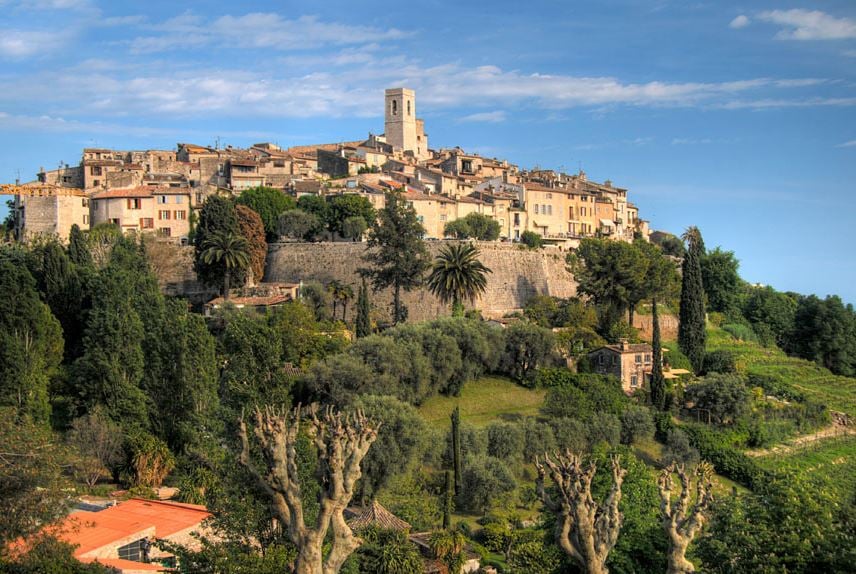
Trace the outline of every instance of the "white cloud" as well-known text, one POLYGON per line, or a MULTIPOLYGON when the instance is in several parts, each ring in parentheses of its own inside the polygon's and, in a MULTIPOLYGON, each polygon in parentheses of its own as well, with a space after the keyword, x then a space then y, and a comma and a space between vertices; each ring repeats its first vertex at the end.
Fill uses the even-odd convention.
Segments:
POLYGON ((729 27, 733 29, 738 29, 743 28, 749 25, 751 21, 746 15, 741 14, 736 17, 730 22, 729 27))
POLYGON ((856 139, 842 143, 835 147, 843 148, 852 147, 856 147, 856 139))
POLYGON ((89 0, 21 0, 18 4, 21 8, 32 10, 89 10, 93 8, 93 3, 89 0))
POLYGON ((508 117, 505 107, 543 109, 545 116, 564 110, 582 107, 606 112, 618 106, 675 107, 701 107, 725 109, 761 109, 778 107, 847 106, 856 105, 856 97, 791 97, 790 90, 806 90, 818 84, 833 85, 823 80, 762 78, 725 82, 666 82, 628 83, 617 78, 532 74, 490 66, 471 68, 456 63, 424 68, 397 55, 387 58, 372 56, 368 61, 323 72, 301 72, 278 63, 263 70, 197 67, 98 61, 62 70, 16 77, 16 90, 0 91, 0 106, 21 113, 33 110, 69 117, 84 117, 91 113, 103 118, 127 116, 185 118, 215 115, 238 118, 277 117, 376 117, 382 114, 383 88, 400 84, 417 90, 422 111, 454 108, 465 109, 463 121, 501 121, 508 117), (478 108, 498 111, 477 112, 478 108))
POLYGON ((839 18, 817 10, 792 9, 788 10, 776 10, 760 12, 758 19, 783 26, 775 37, 786 40, 831 40, 856 38, 856 20, 843 17, 839 18))
POLYGON ((493 111, 491 112, 483 112, 471 114, 460 118, 460 122, 474 122, 497 123, 503 122, 507 119, 507 115, 505 111, 493 111))
POLYGON ((233 47, 250 49, 307 50, 330 45, 336 46, 360 44, 398 39, 407 36, 405 32, 394 28, 386 29, 324 21, 315 16, 303 16, 289 20, 275 13, 251 13, 240 16, 225 15, 209 22, 191 12, 187 12, 150 28, 155 34, 138 37, 131 41, 131 50, 137 53, 155 52, 180 48, 197 48, 210 46, 233 47))
POLYGON ((0 57, 15 59, 26 58, 53 52, 63 45, 68 39, 68 34, 61 32, 55 32, 31 30, 7 29, 0 29, 0 57))

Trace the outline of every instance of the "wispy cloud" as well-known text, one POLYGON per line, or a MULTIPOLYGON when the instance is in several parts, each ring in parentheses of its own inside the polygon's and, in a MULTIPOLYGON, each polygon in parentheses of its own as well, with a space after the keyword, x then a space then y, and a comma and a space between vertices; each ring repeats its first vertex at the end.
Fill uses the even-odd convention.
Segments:
POLYGON ((776 34, 777 38, 785 40, 835 40, 856 38, 856 20, 844 17, 836 17, 818 10, 791 9, 765 11, 758 14, 757 18, 763 21, 780 25, 784 27, 776 34))
POLYGON ((750 24, 750 19, 745 15, 740 14, 736 17, 729 23, 729 27, 733 29, 738 29, 746 27, 750 24))
POLYGON ((287 19, 275 13, 250 13, 240 16, 224 15, 210 22, 191 12, 186 13, 150 27, 150 34, 137 37, 131 41, 131 50, 136 53, 158 52, 178 48, 200 48, 209 46, 284 50, 309 50, 324 46, 340 46, 385 41, 404 37, 407 33, 394 28, 386 29, 324 21, 315 16, 301 16, 295 19, 287 19))
POLYGON ((56 51, 66 43, 70 36, 69 32, 57 31, 49 31, 14 29, 0 29, 0 58, 19 59, 48 54, 56 51))
POLYGON ((835 147, 841 148, 856 147, 856 139, 855 139, 840 144, 835 147))
POLYGON ((491 112, 481 112, 468 115, 460 118, 459 122, 473 122, 496 123, 504 122, 507 118, 507 115, 505 111, 493 111, 491 112))

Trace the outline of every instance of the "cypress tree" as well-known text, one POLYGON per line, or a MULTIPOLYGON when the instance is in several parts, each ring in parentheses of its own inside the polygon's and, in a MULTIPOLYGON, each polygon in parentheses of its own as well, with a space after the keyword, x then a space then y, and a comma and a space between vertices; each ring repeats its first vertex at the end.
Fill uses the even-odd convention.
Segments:
POLYGON ((451 415, 452 431, 453 464, 454 472, 454 489, 456 495, 460 495, 462 491, 462 468, 461 451, 460 428, 460 418, 459 407, 456 406, 451 415))
POLYGON ((653 364, 650 383, 651 401, 654 407, 659 410, 665 410, 665 381, 663 373, 662 363, 661 337, 658 314, 656 297, 652 301, 652 330, 653 364))
POLYGON ((84 235, 78 224, 74 224, 71 228, 69 237, 68 254, 70 260, 77 265, 90 265, 92 262, 92 256, 84 235))
POLYGON ((696 373, 700 372, 703 367, 706 334, 705 329, 705 306, 701 262, 704 255, 704 246, 701 234, 698 228, 694 226, 687 229, 683 237, 687 244, 688 249, 682 265, 682 278, 680 308, 680 320, 678 336, 678 342, 682 351, 689 359, 696 373))
POLYGON ((362 283, 359 289, 357 305, 357 313, 355 329, 357 338, 365 337, 371 334, 370 305, 368 290, 365 278, 363 278, 362 283))
POLYGON ((453 472, 448 470, 445 473, 445 489, 444 496, 443 519, 443 529, 448 531, 451 527, 451 516, 453 508, 454 482, 453 472))

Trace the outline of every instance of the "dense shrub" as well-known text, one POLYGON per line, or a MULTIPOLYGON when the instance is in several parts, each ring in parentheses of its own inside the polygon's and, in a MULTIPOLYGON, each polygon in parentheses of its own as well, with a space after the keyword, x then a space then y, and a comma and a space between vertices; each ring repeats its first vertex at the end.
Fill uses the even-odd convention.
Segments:
POLYGON ((614 377, 595 374, 577 374, 565 369, 544 369, 539 373, 547 380, 551 381, 551 387, 547 394, 542 411, 545 415, 552 417, 568 417, 586 421, 595 414, 604 413, 619 415, 623 412, 629 402, 621 387, 620 381, 614 377))
POLYGON ((555 345, 554 337, 551 331, 531 323, 523 322, 516 322, 505 331, 505 346, 502 358, 501 367, 503 371, 513 378, 521 382, 531 383, 534 379, 539 368, 547 365, 552 357, 555 345))
POLYGON ((761 484, 768 477, 769 473, 757 465, 753 459, 731 445, 728 435, 700 425, 689 424, 682 427, 690 437, 690 442, 699 452, 702 459, 710 461, 718 473, 723 475, 752 489, 761 484))
POLYGON ((716 350, 705 353, 703 374, 712 373, 732 373, 736 372, 736 364, 734 354, 727 350, 716 350))
POLYGON ((709 416, 711 420, 721 424, 730 424, 737 420, 749 408, 749 395, 742 378, 733 374, 725 374, 713 373, 702 380, 689 385, 685 389, 685 396, 687 401, 693 404, 695 409, 699 410, 703 416, 709 416))
POLYGON ((729 323, 722 325, 722 329, 730 334, 735 339, 748 342, 760 342, 752 327, 744 324, 734 323, 729 323))
POLYGON ((652 437, 655 431, 655 428, 650 408, 639 405, 631 405, 621 414, 621 443, 629 445, 637 442, 640 440, 652 437))

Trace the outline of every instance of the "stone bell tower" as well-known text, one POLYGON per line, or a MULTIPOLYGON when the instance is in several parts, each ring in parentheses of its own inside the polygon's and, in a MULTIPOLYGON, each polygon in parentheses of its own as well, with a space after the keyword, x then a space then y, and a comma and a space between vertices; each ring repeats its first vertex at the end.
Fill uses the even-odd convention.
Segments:
POLYGON ((385 139, 394 149, 413 152, 417 156, 422 150, 418 150, 417 141, 417 126, 415 102, 415 91, 405 88, 394 88, 385 90, 385 139))

